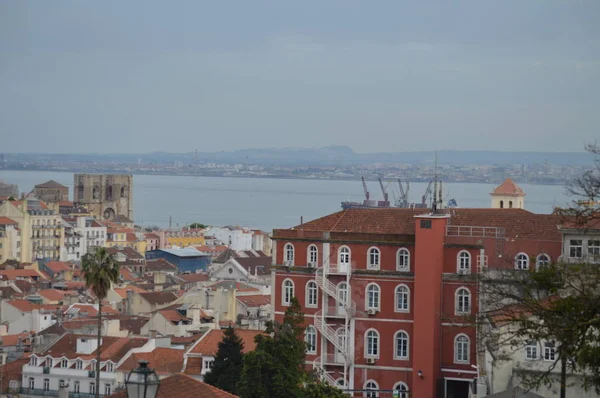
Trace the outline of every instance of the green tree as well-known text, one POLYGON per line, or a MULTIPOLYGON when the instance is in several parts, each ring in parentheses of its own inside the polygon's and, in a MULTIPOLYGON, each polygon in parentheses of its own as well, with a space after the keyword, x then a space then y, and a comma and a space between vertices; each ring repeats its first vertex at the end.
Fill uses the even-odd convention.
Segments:
POLYGON ((318 381, 312 381, 314 382, 307 383, 304 388, 303 395, 304 398, 348 398, 348 395, 338 388, 330 385, 326 383, 318 381))
POLYGON ((257 345, 255 351, 245 354, 243 367, 237 393, 244 398, 270 397, 274 398, 295 397, 303 397, 304 392, 302 386, 307 376, 304 366, 306 344, 304 340, 304 316, 297 298, 293 298, 291 303, 286 312, 282 323, 270 322, 267 327, 267 334, 257 336, 255 341, 257 345))
POLYGON ((237 395, 237 388, 236 384, 240 378, 242 372, 243 360, 243 351, 244 345, 242 340, 236 333, 234 328, 230 327, 225 330, 223 338, 221 342, 219 342, 218 349, 213 366, 210 372, 204 376, 204 382, 236 395, 237 395))
POLYGON ((201 223, 195 222, 189 225, 190 230, 191 229, 203 229, 207 228, 207 225, 201 223))
POLYGON ((82 269, 83 275, 86 285, 93 293, 97 297, 98 307, 97 341, 98 347, 96 351, 96 397, 100 397, 100 350, 102 319, 102 300, 106 298, 108 291, 111 287, 111 283, 117 283, 119 276, 119 263, 113 259, 113 258, 104 247, 97 247, 82 257, 82 269))

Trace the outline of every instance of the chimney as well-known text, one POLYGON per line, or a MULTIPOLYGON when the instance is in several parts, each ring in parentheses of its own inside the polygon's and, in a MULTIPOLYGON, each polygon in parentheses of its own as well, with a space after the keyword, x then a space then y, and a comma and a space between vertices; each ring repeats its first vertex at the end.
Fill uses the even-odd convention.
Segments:
POLYGON ((131 290, 127 290, 126 307, 126 315, 130 316, 132 315, 133 295, 133 291, 131 290))

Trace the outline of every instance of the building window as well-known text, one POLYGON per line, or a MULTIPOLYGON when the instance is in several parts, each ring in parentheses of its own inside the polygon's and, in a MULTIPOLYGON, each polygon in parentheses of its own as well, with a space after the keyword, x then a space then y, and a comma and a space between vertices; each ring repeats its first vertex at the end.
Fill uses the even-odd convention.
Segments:
POLYGON ((317 346, 317 336, 316 329, 312 325, 307 327, 305 334, 305 341, 307 346, 306 349, 306 353, 311 354, 316 354, 317 346))
POLYGON ((68 360, 66 359, 62 359, 61 362, 61 367, 63 368, 67 368, 68 366, 68 360))
POLYGON ((456 302, 455 309, 456 307, 455 314, 460 315, 470 314, 471 310, 471 296, 470 291, 466 288, 459 288, 456 292, 456 302))
POLYGON ((377 331, 373 329, 369 329, 365 335, 365 350, 366 348, 365 357, 379 357, 379 335, 377 331))
POLYGON ((555 343, 553 342, 545 342, 544 345, 544 360, 547 361, 555 361, 556 359, 556 354, 555 343))
POLYGON ((28 383, 29 389, 35 389, 35 379, 30 377, 28 380, 28 383))
POLYGON ((403 382, 399 382, 395 384, 394 389, 396 391, 400 391, 399 395, 396 397, 401 398, 409 398, 408 392, 409 390, 407 384, 403 382))
POLYGON ((460 334, 456 336, 454 344, 454 351, 455 363, 468 363, 469 361, 470 342, 469 337, 463 334, 460 334))
POLYGON ((344 246, 339 249, 338 261, 339 265, 349 265, 350 263, 350 250, 348 247, 344 246))
POLYGON ((110 384, 105 384, 104 393, 104 394, 108 396, 109 395, 111 395, 111 391, 112 389, 110 384))
POLYGON ((343 305, 347 305, 348 291, 348 286, 346 282, 341 282, 336 286, 337 300, 337 301, 343 305))
POLYGON ((75 393, 79 393, 80 391, 80 383, 79 381, 75 381, 74 384, 73 390, 75 393))
POLYGON ((203 362, 203 371, 205 371, 205 372, 209 371, 213 368, 214 364, 214 360, 210 359, 204 359, 203 362))
POLYGON ((45 391, 49 391, 50 387, 50 380, 46 378, 45 378, 43 382, 43 390, 45 391))
POLYGON ((500 208, 504 208, 504 201, 502 200, 500 200, 500 208))
POLYGON ((294 263, 294 248, 292 244, 288 243, 287 245, 286 243, 284 250, 285 258, 284 260, 286 264, 293 265, 294 263))
POLYGON ((546 266, 550 264, 551 261, 549 256, 546 254, 542 254, 539 254, 536 259, 536 268, 538 268, 542 266, 546 266))
POLYGON ((82 370, 83 366, 83 362, 82 361, 78 359, 75 364, 77 370, 82 370))
POLYGON ((600 256, 600 240, 588 240, 588 256, 592 257, 596 257, 600 256))
POLYGON ((380 306, 380 289, 378 285, 376 284, 369 284, 367 287, 366 308, 368 309, 372 309, 379 310, 380 306))
POLYGON ((395 312, 409 312, 410 298, 410 292, 409 288, 405 285, 398 285, 395 290, 395 312))
POLYGON ((380 252, 378 248, 373 247, 369 249, 368 254, 368 268, 371 269, 379 269, 380 267, 380 252))
POLYGON ((529 360, 537 360, 538 358, 538 346, 536 342, 534 341, 529 341, 526 346, 525 348, 526 354, 526 359, 529 360))
POLYGON ((409 354, 409 338, 408 334, 404 331, 399 331, 395 334, 394 343, 395 348, 394 353, 394 359, 408 360, 409 354))
POLYGON ((423 229, 431 229, 432 227, 432 221, 430 220, 420 220, 420 228, 423 229))
POLYGON ((94 382, 91 382, 89 388, 89 393, 91 394, 95 394, 96 392, 96 386, 94 382))
POLYGON ((38 358, 34 356, 33 355, 30 359, 30 366, 37 366, 38 361, 37 360, 38 358))
POLYGON ((310 245, 308 249, 308 262, 316 266, 318 262, 318 250, 316 246, 314 245, 310 245))
POLYGON ((108 362, 106 365, 106 372, 113 372, 114 370, 114 366, 112 362, 108 362))
POLYGON ((458 255, 457 260, 457 265, 458 273, 468 273, 470 272, 471 264, 471 256, 469 252, 465 251, 461 251, 458 255))
POLYGON ((524 253, 519 253, 515 258, 515 268, 518 270, 528 270, 529 268, 529 257, 524 253))
POLYGON ((47 357, 46 360, 46 366, 49 367, 53 367, 53 361, 52 357, 47 357))
POLYGON ((318 291, 316 282, 311 280, 306 285, 306 306, 309 307, 317 307, 318 303, 318 291))
POLYGON ((397 271, 410 271, 410 254, 407 248, 400 248, 397 252, 397 271))
POLYGON ((285 306, 289 306, 293 296, 294 298, 294 285, 292 281, 288 279, 287 279, 283 282, 282 303, 285 306))
POLYGON ((570 243, 569 253, 569 257, 572 258, 581 258, 583 254, 583 241, 581 240, 576 240, 572 239, 568 242, 570 243))
POLYGON ((365 383, 364 387, 364 391, 365 389, 363 396, 366 398, 378 398, 379 396, 379 387, 377 383, 373 380, 369 380, 365 383))

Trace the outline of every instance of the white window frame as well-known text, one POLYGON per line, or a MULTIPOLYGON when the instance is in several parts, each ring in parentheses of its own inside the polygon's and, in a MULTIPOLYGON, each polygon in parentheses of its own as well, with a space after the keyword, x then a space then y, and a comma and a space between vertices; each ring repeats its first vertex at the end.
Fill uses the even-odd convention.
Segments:
POLYGON ((539 349, 539 345, 536 341, 531 341, 526 343, 525 350, 525 359, 529 361, 538 360, 539 349))
POLYGON ((370 283, 366 286, 365 291, 365 308, 368 309, 373 309, 379 311, 381 306, 381 287, 376 283, 370 283), (371 293, 370 289, 371 287, 375 287, 377 289, 375 295, 376 293, 376 302, 374 306, 370 305, 371 293))
POLYGON ((82 370, 83 368, 83 361, 81 359, 77 359, 75 362, 75 369, 78 370, 82 370))
POLYGON ((594 239, 588 239, 587 244, 587 255, 588 257, 597 258, 600 256, 600 239, 596 238, 594 239))
POLYGON ((409 313, 410 311, 410 288, 405 284, 401 284, 397 285, 394 291, 394 301, 395 299, 394 308, 395 312, 400 313, 409 313), (405 288, 406 290, 406 309, 402 308, 399 308, 398 292, 401 288, 405 288))
POLYGON ((37 366, 38 364, 38 357, 36 356, 31 356, 29 365, 32 366, 37 366))
POLYGON ((292 298, 294 297, 295 287, 294 283, 291 279, 287 278, 282 282, 282 305, 285 306, 289 306, 291 303, 292 298), (288 291, 287 282, 291 282, 291 291, 288 299, 288 291))
POLYGON ((466 334, 462 333, 455 336, 454 343, 454 362, 458 364, 466 364, 470 363, 470 338, 466 334), (467 358, 465 359, 459 357, 460 351, 459 344, 466 344, 466 350, 465 350, 467 358), (459 338, 460 339, 464 337, 466 340, 466 342, 459 342, 459 338))
POLYGON ((471 253, 466 250, 461 250, 457 255, 457 274, 465 271, 470 274, 471 270, 472 262, 472 258, 471 253))
POLYGON ((347 246, 343 245, 345 246, 341 246, 338 250, 338 265, 343 264, 347 264, 349 267, 351 263, 351 249, 347 246), (343 254, 346 258, 344 259, 348 261, 342 261, 343 257, 342 258, 343 254), (347 250, 347 253, 344 252, 344 250, 347 250))
POLYGON ((44 378, 43 381, 43 391, 49 391, 50 389, 50 379, 48 378, 44 378))
POLYGON ((408 398, 409 390, 408 385, 404 382, 400 381, 400 382, 395 383, 393 389, 395 391, 400 391, 399 397, 397 398, 408 398))
POLYGON ((307 258, 309 263, 313 263, 318 266, 318 248, 316 245, 312 244, 308 246, 307 251, 307 258))
POLYGON ((394 340, 393 344, 394 348, 394 359, 399 360, 408 360, 410 356, 410 338, 409 333, 404 330, 398 330, 394 335, 394 340), (406 355, 398 355, 398 338, 400 334, 401 334, 405 335, 406 345, 406 355))
POLYGON ((284 246, 284 253, 283 251, 284 257, 284 263, 289 263, 292 265, 294 264, 295 254, 295 249, 293 245, 294 244, 287 242, 284 246))
POLYGON ((367 269, 372 270, 379 270, 381 266, 381 253, 380 249, 374 246, 368 249, 367 254, 367 269))
POLYGON ((530 266, 529 265, 530 261, 529 257, 526 253, 522 252, 519 252, 515 257, 515 269, 518 270, 529 270, 530 266))
POLYGON ((114 364, 110 361, 106 363, 106 372, 113 372, 114 370, 114 364))
POLYGON ((455 315, 467 315, 471 313, 472 308, 472 295, 470 289, 464 286, 460 286, 455 292, 455 315), (467 292, 468 301, 467 306, 468 306, 467 311, 465 311, 464 304, 463 302, 463 308, 461 308, 460 298, 460 294, 462 290, 467 292))
POLYGON ((28 380, 28 385, 29 389, 35 389, 35 378, 31 377, 29 377, 28 380))
POLYGON ((68 368, 68 359, 64 358, 62 358, 61 361, 61 368, 68 368))
POLYGON ((556 359, 556 343, 552 341, 548 341, 544 342, 544 355, 543 357, 544 361, 550 362, 554 362, 556 359))
POLYGON ((95 394, 96 390, 96 387, 95 382, 90 382, 89 387, 89 393, 91 394, 95 394))
POLYGON ((78 393, 80 392, 80 382, 78 381, 74 381, 74 383, 73 392, 78 393))
POLYGON ((363 393, 363 397, 366 398, 378 398, 379 396, 379 387, 378 383, 374 380, 373 379, 369 379, 364 383, 363 388, 364 392, 363 393))
POLYGON ((544 253, 540 253, 536 258, 536 269, 540 269, 538 268, 543 265, 547 265, 551 263, 551 258, 548 254, 544 253))
POLYGON ((107 383, 105 383, 104 388, 104 395, 107 396, 111 395, 112 393, 112 385, 107 383))
POLYGON ((399 248, 396 254, 396 270, 402 272, 409 272, 410 270, 410 252, 407 248, 403 247, 399 248), (400 259, 402 258, 405 263, 406 264, 402 265, 400 259))
POLYGON ((583 239, 570 239, 569 242, 569 258, 575 259, 579 259, 583 257, 583 239), (578 256, 574 256, 573 253, 573 249, 578 249, 580 255, 578 256), (575 244, 572 242, 579 242, 579 244, 575 244))
POLYGON ((317 285, 315 280, 308 280, 305 286, 305 306, 309 308, 317 308, 318 306, 318 285, 317 285), (314 290, 314 303, 311 303, 311 290, 314 290), (312 283, 313 286, 314 284, 314 289, 310 287, 312 283))
POLYGON ((214 358, 212 359, 204 358, 203 361, 203 365, 202 369, 204 373, 208 372, 209 371, 213 368, 214 364, 214 358))
POLYGON ((375 329, 374 328, 370 328, 365 332, 364 337, 365 348, 364 349, 365 358, 379 358, 380 356, 380 336, 379 332, 375 329), (376 344, 372 347, 375 349, 370 351, 376 351, 376 353, 372 353, 374 352, 369 353, 369 338, 370 340, 369 333, 374 332, 376 340, 376 344))
POLYGON ((316 328, 312 325, 309 325, 306 329, 305 333, 306 351, 307 354, 313 354, 313 355, 317 353, 317 332, 316 328), (313 339, 314 344, 311 344, 311 342, 308 336, 312 336, 312 341, 313 339))

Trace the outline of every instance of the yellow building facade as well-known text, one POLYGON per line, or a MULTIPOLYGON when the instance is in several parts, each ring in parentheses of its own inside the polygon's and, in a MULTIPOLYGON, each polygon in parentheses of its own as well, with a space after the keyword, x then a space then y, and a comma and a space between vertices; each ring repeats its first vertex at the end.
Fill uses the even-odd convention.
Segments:
POLYGON ((191 246, 203 245, 205 244, 204 231, 203 229, 190 229, 184 228, 180 230, 168 230, 164 231, 165 237, 166 246, 171 247, 175 246, 183 248, 191 246))

